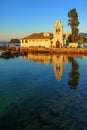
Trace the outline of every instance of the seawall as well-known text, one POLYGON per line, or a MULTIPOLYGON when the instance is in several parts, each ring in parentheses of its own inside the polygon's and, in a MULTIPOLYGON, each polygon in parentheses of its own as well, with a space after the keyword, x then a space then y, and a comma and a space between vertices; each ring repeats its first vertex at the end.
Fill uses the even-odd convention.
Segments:
POLYGON ((21 52, 36 53, 41 53, 56 54, 83 54, 87 55, 87 48, 48 48, 34 47, 30 47, 32 48, 28 47, 30 48, 26 47, 13 46, 9 46, 3 45, 4 46, 0 46, 0 50, 3 51, 13 51, 20 52, 21 54, 21 52))
POLYGON ((20 47, 20 52, 25 52, 38 53, 43 53, 56 54, 87 54, 87 48, 26 48, 20 47))

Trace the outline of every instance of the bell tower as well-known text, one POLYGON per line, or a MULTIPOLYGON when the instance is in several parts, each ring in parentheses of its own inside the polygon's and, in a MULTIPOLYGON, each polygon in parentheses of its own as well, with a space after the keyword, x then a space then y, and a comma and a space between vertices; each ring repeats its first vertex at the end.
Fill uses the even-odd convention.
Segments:
POLYGON ((57 20, 54 26, 54 32, 53 33, 54 39, 53 42, 54 40, 54 45, 55 47, 59 47, 63 46, 63 27, 60 20, 57 20))

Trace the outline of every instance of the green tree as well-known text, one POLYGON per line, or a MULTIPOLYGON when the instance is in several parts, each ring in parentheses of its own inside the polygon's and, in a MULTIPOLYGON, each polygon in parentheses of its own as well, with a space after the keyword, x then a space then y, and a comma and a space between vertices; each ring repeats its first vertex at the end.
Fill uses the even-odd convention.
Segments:
POLYGON ((74 9, 76 8, 72 9, 68 12, 68 16, 69 20, 68 18, 68 24, 71 28, 71 38, 72 42, 75 42, 75 40, 78 35, 79 30, 78 27, 79 26, 78 15, 76 9, 74 9))
POLYGON ((71 33, 68 37, 67 41, 68 43, 72 41, 71 38, 71 33))
POLYGON ((10 43, 20 43, 20 40, 18 39, 12 39, 11 38, 10 43))

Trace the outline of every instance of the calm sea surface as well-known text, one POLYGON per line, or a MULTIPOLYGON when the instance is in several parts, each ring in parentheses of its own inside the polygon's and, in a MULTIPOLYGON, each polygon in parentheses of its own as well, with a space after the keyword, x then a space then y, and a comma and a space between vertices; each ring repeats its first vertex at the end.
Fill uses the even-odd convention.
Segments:
POLYGON ((75 56, 57 55, 52 55, 28 54, 27 56, 19 57, 15 58, 5 59, 0 58, 0 130, 87 130, 87 57, 81 56, 75 56))

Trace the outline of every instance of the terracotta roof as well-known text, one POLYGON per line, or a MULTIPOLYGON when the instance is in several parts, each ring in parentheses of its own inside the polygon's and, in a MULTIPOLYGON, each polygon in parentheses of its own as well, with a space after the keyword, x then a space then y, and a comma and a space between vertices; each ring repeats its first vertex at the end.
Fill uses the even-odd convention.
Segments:
POLYGON ((34 33, 24 38, 21 39, 52 39, 53 38, 53 34, 51 33, 50 32, 48 37, 48 35, 44 35, 44 33, 34 33))

